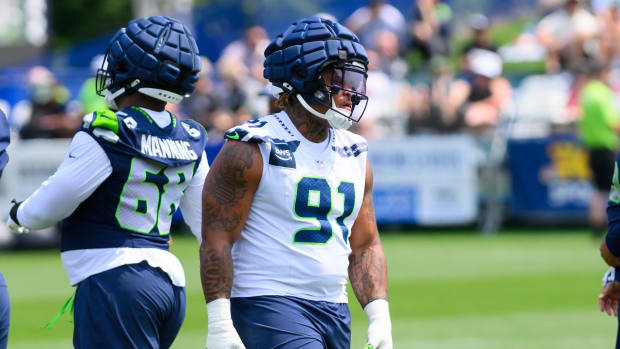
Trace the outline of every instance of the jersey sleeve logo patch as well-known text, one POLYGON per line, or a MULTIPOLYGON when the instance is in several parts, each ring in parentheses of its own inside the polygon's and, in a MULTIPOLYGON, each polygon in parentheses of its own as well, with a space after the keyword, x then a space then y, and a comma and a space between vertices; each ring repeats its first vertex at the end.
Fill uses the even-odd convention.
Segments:
POLYGON ((134 117, 128 117, 124 119, 123 120, 124 124, 125 122, 126 127, 130 129, 134 129, 137 127, 137 123, 135 119, 132 118, 134 117))
POLYGON ((294 156, 294 151, 296 150, 297 146, 290 147, 292 145, 286 142, 271 141, 271 150, 269 160, 269 164, 271 165, 289 168, 296 168, 296 162, 294 156))

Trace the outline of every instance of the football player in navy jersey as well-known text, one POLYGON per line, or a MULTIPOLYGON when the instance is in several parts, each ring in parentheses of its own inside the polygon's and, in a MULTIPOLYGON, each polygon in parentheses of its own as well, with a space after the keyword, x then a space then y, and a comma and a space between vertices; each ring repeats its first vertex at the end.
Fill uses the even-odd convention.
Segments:
POLYGON ((372 196, 372 171, 367 159, 368 146, 365 138, 345 130, 361 118, 368 100, 365 94, 368 58, 357 37, 344 26, 327 19, 312 17, 299 20, 275 38, 265 50, 264 77, 282 90, 278 102, 285 110, 232 128, 226 134, 227 141, 214 162, 203 191, 203 239, 200 250, 202 283, 208 312, 207 349, 263 348, 350 349, 350 316, 346 286, 348 275, 353 290, 368 317, 367 348, 392 349, 391 324, 387 298, 388 284, 386 263, 376 224, 372 196))
POLYGON ((187 27, 173 18, 156 16, 132 20, 112 38, 103 64, 97 74, 97 92, 104 97, 111 111, 95 112, 84 117, 82 127, 73 138, 66 157, 54 175, 27 199, 12 206, 8 223, 14 230, 41 229, 62 221, 61 258, 71 284, 77 287, 74 300, 74 327, 73 343, 76 348, 169 348, 176 336, 184 319, 186 303, 184 272, 178 259, 168 251, 171 218, 179 208, 194 234, 199 238, 201 215, 200 197, 208 166, 204 151, 207 136, 202 126, 192 120, 181 120, 165 110, 166 103, 178 103, 192 92, 201 67, 196 43, 187 27))

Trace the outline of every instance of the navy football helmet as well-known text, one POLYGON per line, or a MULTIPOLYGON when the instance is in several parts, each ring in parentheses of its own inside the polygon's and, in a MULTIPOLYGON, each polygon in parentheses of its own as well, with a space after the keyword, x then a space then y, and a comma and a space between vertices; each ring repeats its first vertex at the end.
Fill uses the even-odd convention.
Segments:
POLYGON ((276 37, 265 50, 264 77, 274 85, 295 96, 304 108, 314 115, 328 120, 333 128, 345 129, 359 121, 365 110, 368 100, 366 94, 366 85, 368 58, 364 48, 355 34, 345 27, 328 19, 316 17, 308 17, 295 22, 285 31, 276 37), (337 108, 333 97, 342 90, 350 96, 351 104, 348 108, 337 108), (322 114, 310 105, 324 105, 328 110, 322 114), (322 75, 326 70, 329 80, 322 75))
POLYGON ((153 16, 130 21, 126 28, 119 29, 112 39, 106 53, 101 68, 97 70, 96 83, 97 93, 105 98, 109 107, 114 110, 118 109, 115 100, 120 95, 135 91, 162 101, 178 104, 193 91, 201 68, 201 63, 196 43, 188 28, 176 19, 163 16, 153 16))

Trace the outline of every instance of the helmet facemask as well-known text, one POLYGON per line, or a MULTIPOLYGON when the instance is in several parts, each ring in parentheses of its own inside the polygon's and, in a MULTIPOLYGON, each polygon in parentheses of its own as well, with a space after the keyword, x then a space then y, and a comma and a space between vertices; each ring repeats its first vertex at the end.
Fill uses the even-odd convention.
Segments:
POLYGON ((110 51, 110 47, 106 52, 102 62, 101 67, 97 71, 95 79, 95 83, 96 91, 97 95, 104 97, 107 106, 112 110, 116 111, 118 108, 115 99, 127 91, 124 86, 115 91, 111 91, 110 88, 112 86, 113 80, 112 72, 108 71, 108 56, 110 51))
POLYGON ((359 122, 366 108, 368 102, 368 98, 366 94, 366 81, 367 77, 366 68, 362 63, 352 61, 341 64, 331 65, 319 75, 319 81, 321 86, 313 93, 309 95, 303 95, 298 94, 297 98, 305 109, 314 115, 327 120, 333 128, 340 129, 346 129, 351 126, 353 122, 359 122), (314 105, 325 107, 327 110, 323 113, 310 106, 307 101, 314 105))

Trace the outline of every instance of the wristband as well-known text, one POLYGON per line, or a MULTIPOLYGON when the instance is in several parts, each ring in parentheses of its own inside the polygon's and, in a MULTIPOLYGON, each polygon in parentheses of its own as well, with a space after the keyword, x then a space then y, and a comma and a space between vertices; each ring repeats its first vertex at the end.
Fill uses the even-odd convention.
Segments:
POLYGON ((215 322, 222 321, 232 320, 230 306, 230 299, 224 298, 219 298, 208 303, 207 302, 208 323, 210 324, 215 322))
POLYGON ((375 299, 369 303, 364 307, 364 311, 366 314, 370 322, 380 318, 386 317, 389 319, 390 315, 389 314, 389 308, 388 301, 384 299, 375 299))
POLYGON ((18 202, 14 199, 11 202, 13 205, 10 210, 9 215, 13 221, 19 225, 21 225, 19 221, 17 216, 17 212, 19 207, 22 203, 24 201, 18 202))

